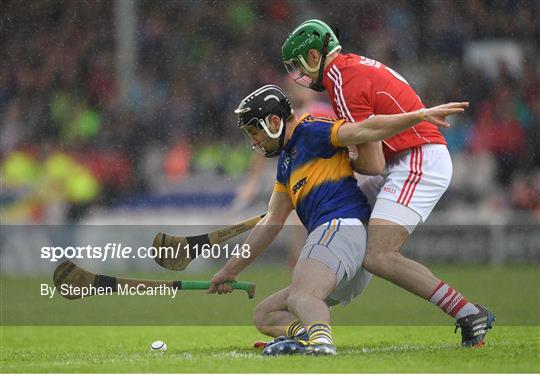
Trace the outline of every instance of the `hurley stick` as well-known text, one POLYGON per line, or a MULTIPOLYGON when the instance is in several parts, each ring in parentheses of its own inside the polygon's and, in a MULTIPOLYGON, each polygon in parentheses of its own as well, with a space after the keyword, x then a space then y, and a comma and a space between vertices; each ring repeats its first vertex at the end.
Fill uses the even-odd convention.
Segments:
POLYGON ((254 227, 267 213, 264 213, 234 225, 206 234, 187 237, 181 237, 160 233, 155 236, 153 243, 153 247, 158 249, 156 256, 154 259, 157 264, 167 269, 180 271, 185 269, 190 262, 198 256, 196 249, 200 250, 202 245, 208 245, 219 244, 241 234, 254 227), (159 251, 160 248, 168 248, 172 251, 159 251))

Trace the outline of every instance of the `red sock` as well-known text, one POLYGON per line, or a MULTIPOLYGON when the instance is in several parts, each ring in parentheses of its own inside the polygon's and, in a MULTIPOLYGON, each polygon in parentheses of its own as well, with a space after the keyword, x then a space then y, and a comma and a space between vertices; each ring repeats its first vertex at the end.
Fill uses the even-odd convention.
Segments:
POLYGON ((469 315, 478 313, 479 312, 478 308, 471 303, 460 293, 452 288, 442 280, 435 289, 430 298, 430 302, 434 303, 446 313, 456 319, 469 315))

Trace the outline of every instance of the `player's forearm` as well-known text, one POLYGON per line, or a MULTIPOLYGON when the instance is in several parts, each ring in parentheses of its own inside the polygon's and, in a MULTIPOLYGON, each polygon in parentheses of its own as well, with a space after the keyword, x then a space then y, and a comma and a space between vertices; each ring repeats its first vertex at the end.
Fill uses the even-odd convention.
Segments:
POLYGON ((249 246, 249 257, 231 257, 224 267, 231 272, 237 275, 242 271, 269 246, 282 229, 283 223, 274 222, 270 216, 266 216, 256 225, 244 243, 245 245, 249 246))
POLYGON ((369 118, 359 123, 354 123, 338 136, 340 142, 344 145, 362 144, 368 142, 380 141, 397 134, 415 125, 423 120, 424 112, 422 110, 394 115, 377 115, 369 118))
POLYGON ((361 143, 368 142, 379 141, 397 134, 404 130, 413 126, 422 121, 423 112, 417 111, 407 113, 392 115, 377 115, 370 118, 361 123, 359 127, 364 130, 365 141, 361 143))

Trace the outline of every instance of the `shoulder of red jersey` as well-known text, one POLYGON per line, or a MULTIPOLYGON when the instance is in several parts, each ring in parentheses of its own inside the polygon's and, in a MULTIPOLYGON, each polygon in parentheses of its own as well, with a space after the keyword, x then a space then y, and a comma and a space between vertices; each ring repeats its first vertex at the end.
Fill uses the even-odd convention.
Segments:
POLYGON ((351 53, 346 54, 341 54, 337 56, 332 65, 334 65, 339 69, 347 69, 352 68, 356 70, 365 71, 369 71, 372 69, 379 69, 385 65, 380 62, 364 56, 351 53))
POLYGON ((323 83, 329 84, 333 87, 336 86, 340 87, 347 86, 354 78, 354 87, 361 85, 369 86, 374 78, 378 73, 382 64, 376 61, 354 54, 340 54, 329 66, 326 71, 323 83))
POLYGON ((367 67, 361 63, 363 57, 353 54, 340 55, 327 67, 323 83, 327 91, 335 111, 339 118, 343 118, 350 122, 360 121, 368 117, 374 113, 373 103, 374 97, 374 90, 377 74, 373 70, 379 70, 372 67, 367 67))

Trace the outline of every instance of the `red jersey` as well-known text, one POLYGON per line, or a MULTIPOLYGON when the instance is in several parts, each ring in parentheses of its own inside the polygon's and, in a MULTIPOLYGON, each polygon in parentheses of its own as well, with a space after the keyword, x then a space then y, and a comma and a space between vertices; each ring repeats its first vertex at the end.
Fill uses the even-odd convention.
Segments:
MULTIPOLYGON (((323 85, 329 94, 334 110, 338 116, 350 122, 361 122, 372 115, 395 114, 409 112, 424 108, 423 104, 417 94, 401 75, 377 61, 353 54, 339 54, 325 69, 323 77, 323 85)), ((383 149, 386 159, 398 152, 424 144, 446 144, 445 139, 436 126, 424 120, 413 127, 383 141, 383 149)))

